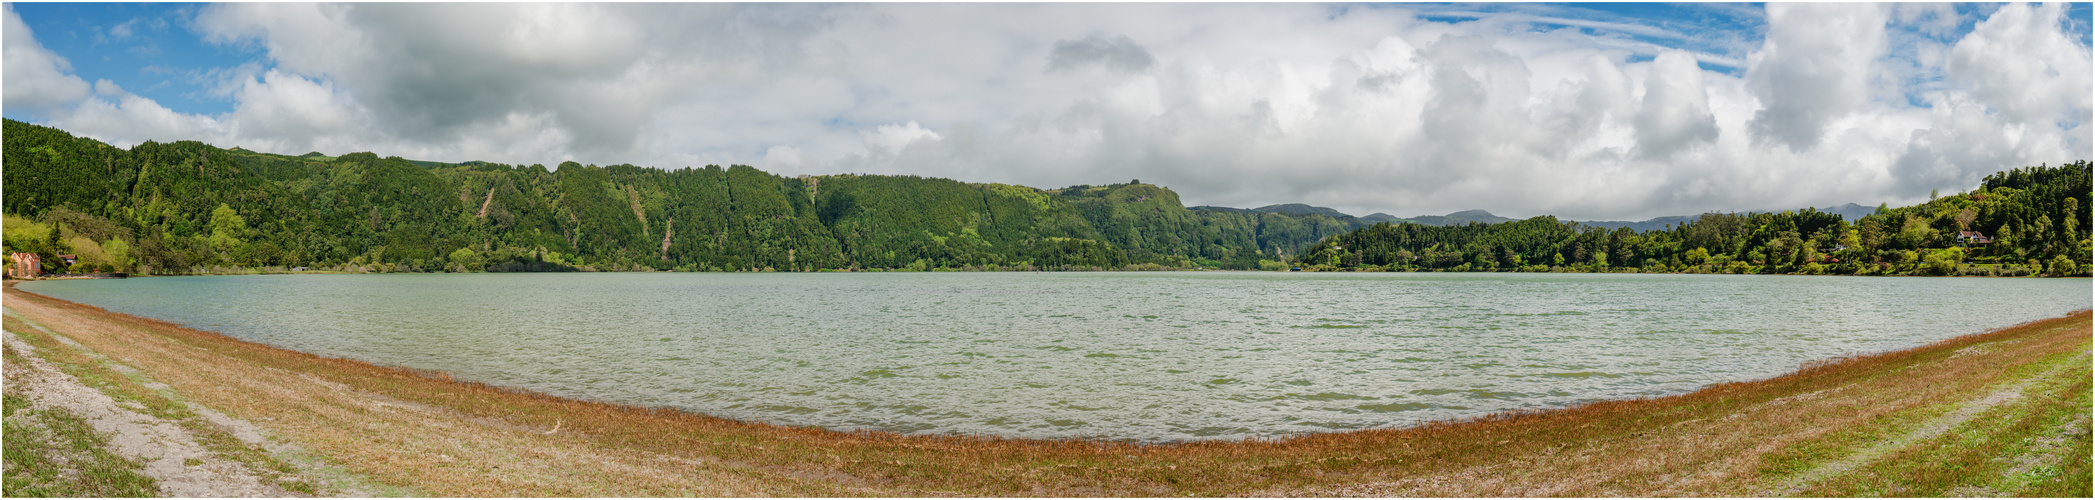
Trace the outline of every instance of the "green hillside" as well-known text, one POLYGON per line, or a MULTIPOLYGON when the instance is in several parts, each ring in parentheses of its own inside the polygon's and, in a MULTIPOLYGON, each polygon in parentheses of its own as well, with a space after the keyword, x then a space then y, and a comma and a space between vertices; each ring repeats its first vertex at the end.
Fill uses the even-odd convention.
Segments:
POLYGON ((1839 215, 1813 210, 1742 214, 1707 214, 1661 229, 1603 228, 1544 217, 1494 224, 1472 223, 1460 225, 1379 224, 1327 239, 1303 253, 1299 263, 1312 269, 1367 270, 1649 272, 1893 275, 2086 276, 2091 268, 2090 229, 2091 163, 2082 160, 2073 164, 2019 168, 1990 175, 1973 191, 1940 197, 1919 205, 1892 209, 1882 208, 1851 223, 1839 215), (1959 238, 1967 231, 1977 232, 1984 240, 1959 238))
POLYGON ((1252 213, 1186 208, 1171 189, 1137 182, 1050 190, 909 176, 846 175, 783 177, 745 166, 666 169, 631 166, 452 164, 379 157, 372 153, 272 155, 193 142, 143 143, 127 150, 46 127, 7 120, 4 129, 6 249, 39 253, 53 272, 57 254, 79 254, 79 269, 164 274, 300 267, 373 271, 742 270, 1239 268, 1278 267, 1276 252, 1291 256, 1317 241, 1361 227, 1359 222, 1314 214, 1252 213))

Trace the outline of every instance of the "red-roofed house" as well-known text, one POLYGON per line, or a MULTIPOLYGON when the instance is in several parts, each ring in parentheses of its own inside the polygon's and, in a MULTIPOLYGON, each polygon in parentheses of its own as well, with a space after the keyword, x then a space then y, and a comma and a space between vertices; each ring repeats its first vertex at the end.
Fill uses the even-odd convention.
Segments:
POLYGON ((1977 231, 1960 231, 1955 240, 1961 244, 1968 245, 1976 244, 1981 245, 1990 243, 1991 239, 1977 231))

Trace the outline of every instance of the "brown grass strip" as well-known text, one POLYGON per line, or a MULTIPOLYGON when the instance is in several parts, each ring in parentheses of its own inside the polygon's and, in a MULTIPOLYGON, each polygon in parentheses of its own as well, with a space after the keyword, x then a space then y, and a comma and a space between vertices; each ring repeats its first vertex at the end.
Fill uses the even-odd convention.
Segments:
POLYGON ((1795 373, 1761 381, 1720 384, 1686 395, 1597 403, 1553 411, 1512 413, 1407 428, 1312 435, 1286 439, 1153 445, 1100 442, 850 433, 734 421, 678 411, 573 400, 449 379, 441 374, 314 356, 9 289, 8 308, 111 358, 145 371, 191 401, 247 420, 371 479, 436 496, 1127 496, 1309 495, 1480 496, 1746 496, 1766 494, 1802 472, 1851 455, 1883 436, 1900 435, 2015 381, 2043 373, 2019 368, 2088 350, 2089 312, 1950 339, 1915 349, 1815 364, 1795 373))

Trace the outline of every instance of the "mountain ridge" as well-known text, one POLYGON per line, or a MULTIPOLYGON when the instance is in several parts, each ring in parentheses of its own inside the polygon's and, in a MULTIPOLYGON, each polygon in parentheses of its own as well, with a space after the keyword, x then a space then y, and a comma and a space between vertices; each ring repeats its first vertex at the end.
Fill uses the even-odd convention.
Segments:
POLYGON ((1188 209, 1171 189, 1138 182, 1050 189, 925 177, 841 174, 787 177, 740 165, 669 169, 628 165, 516 165, 417 161, 368 153, 277 155, 183 141, 119 148, 57 129, 5 119, 4 197, 10 223, 6 246, 38 253, 83 255, 82 266, 143 274, 196 272, 215 267, 316 267, 343 270, 726 270, 1262 268, 1328 237, 1362 226, 1357 220, 1318 214, 1188 209), (14 229, 18 222, 64 237, 49 242, 14 229))

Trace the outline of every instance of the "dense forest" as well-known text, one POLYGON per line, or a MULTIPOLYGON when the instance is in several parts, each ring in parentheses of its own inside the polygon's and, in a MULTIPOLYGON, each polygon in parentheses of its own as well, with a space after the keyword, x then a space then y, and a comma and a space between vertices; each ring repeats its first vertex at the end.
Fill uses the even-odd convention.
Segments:
POLYGON ((51 128, 7 120, 4 131, 5 245, 8 251, 40 253, 49 272, 117 272, 163 274, 309 269, 366 272, 621 270, 720 271, 1126 269, 1282 267, 1283 258, 1323 239, 1365 226, 1360 220, 1326 215, 1186 208, 1169 189, 1138 182, 1050 189, 905 176, 842 175, 782 177, 745 166, 663 169, 632 166, 453 164, 382 158, 370 153, 287 156, 219 148, 197 142, 143 143, 126 150, 51 128), (70 269, 55 256, 77 255, 70 269))
POLYGON ((2071 164, 2020 168, 1989 175, 1973 191, 1934 198, 1915 207, 1883 208, 1852 223, 1837 215, 1810 210, 1775 213, 1708 214, 1657 230, 1610 229, 1563 222, 1547 216, 1506 223, 1439 226, 1382 223, 1327 239, 1302 253, 1298 264, 1313 270, 1660 272, 1767 274, 2054 276, 2087 276, 2091 269, 2090 223, 2091 164, 2085 160, 2071 164))
POLYGON ((214 147, 197 142, 143 143, 126 150, 47 127, 6 120, 4 134, 5 250, 38 253, 48 272, 209 273, 306 269, 361 272, 668 270, 691 271, 1229 269, 1659 272, 1850 274, 2085 275, 2089 272, 2090 163, 2016 169, 1989 176, 1979 188, 1912 207, 1879 210, 1852 223, 1822 211, 1707 215, 1659 230, 1607 229, 1541 217, 1518 221, 1450 225, 1374 222, 1315 207, 1284 205, 1254 209, 1184 206, 1174 191, 1141 182, 1048 189, 904 176, 846 175, 782 177, 745 166, 663 169, 632 166, 453 164, 378 157, 370 153, 288 156, 214 147), (1965 242, 1959 231, 1977 231, 1991 242, 1965 242), (57 255, 77 256, 70 268, 57 255))

